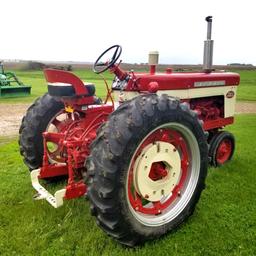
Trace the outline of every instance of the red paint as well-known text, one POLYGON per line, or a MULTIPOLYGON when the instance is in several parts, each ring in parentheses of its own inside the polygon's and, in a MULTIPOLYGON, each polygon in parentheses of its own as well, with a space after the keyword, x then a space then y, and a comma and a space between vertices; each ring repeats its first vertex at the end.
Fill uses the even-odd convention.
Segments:
POLYGON ((120 68, 118 65, 113 65, 110 69, 109 68, 110 72, 115 74, 121 81, 125 79, 128 75, 128 73, 120 68))
POLYGON ((150 75, 154 75, 156 72, 156 65, 150 65, 150 72, 149 70, 150 75))
POLYGON ((130 80, 127 86, 126 91, 132 91, 136 90, 143 91, 148 91, 148 85, 152 82, 156 81, 159 85, 159 90, 176 90, 187 89, 200 88, 204 88, 217 87, 215 86, 211 86, 195 87, 194 84, 196 82, 219 81, 225 81, 225 86, 234 85, 238 85, 240 80, 239 75, 234 73, 215 73, 213 72, 208 74, 204 73, 173 73, 169 74, 163 73, 157 73, 153 75, 145 73, 135 73, 133 79, 130 80))
MULTIPOLYGON (((182 191, 183 186, 185 181, 187 177, 188 168, 189 164, 189 155, 187 145, 180 133, 174 130, 168 129, 159 129, 147 137, 143 143, 136 152, 135 156, 132 160, 131 167, 128 174, 128 196, 131 206, 137 211, 145 214, 154 215, 159 214, 172 204, 182 191), (148 145, 157 141, 161 141, 170 143, 175 146, 175 148, 181 152, 181 176, 179 182, 172 191, 172 195, 166 201, 162 202, 153 202, 153 207, 146 207, 145 202, 146 197, 143 197, 137 193, 135 188, 133 184, 133 169, 136 159, 141 153, 144 148, 148 145)), ((151 169, 149 174, 151 179, 159 179, 160 177, 164 177, 166 171, 163 163, 157 162, 151 169), (160 168, 159 163, 161 166, 160 168)))
POLYGON ((44 72, 47 82, 52 83, 66 83, 70 84, 74 87, 76 94, 76 95, 80 96, 84 95, 88 95, 88 93, 87 89, 84 85, 84 84, 77 76, 70 72, 61 70, 49 69, 45 69, 44 72))
POLYGON ((45 77, 47 82, 52 83, 64 83, 71 84, 74 88, 76 95, 80 97, 85 96, 79 99, 76 99, 76 104, 93 104, 94 101, 93 96, 86 96, 88 95, 88 91, 83 82, 77 76, 70 72, 61 70, 49 69, 45 69, 44 72, 45 77))
POLYGON ((59 165, 61 164, 54 164, 52 165, 48 165, 44 166, 40 169, 40 173, 39 178, 43 179, 53 177, 60 176, 64 176, 68 174, 67 165, 65 164, 59 165))
POLYGON ((87 188, 83 181, 79 181, 79 182, 72 184, 67 185, 66 188, 65 199, 71 199, 79 197, 85 195, 87 191, 87 188))
POLYGON ((156 93, 158 91, 159 87, 158 83, 156 82, 150 82, 148 86, 148 91, 151 93, 156 93))
MULTIPOLYGON (((106 121, 110 113, 113 112, 113 105, 101 104, 103 105, 90 105, 94 103, 94 96, 87 96, 88 92, 82 81, 72 73, 60 70, 46 69, 44 71, 46 79, 49 83, 64 83, 71 84, 74 88, 77 97, 63 97, 62 100, 65 106, 72 109, 72 113, 65 112, 64 108, 60 115, 65 113, 66 117, 65 121, 60 121, 57 117, 50 123, 56 127, 57 132, 43 132, 44 144, 44 148, 43 165, 40 171, 40 178, 45 178, 66 175, 68 176, 68 183, 66 187, 66 193, 65 198, 69 199, 81 196, 86 193, 86 186, 81 175, 81 169, 84 169, 85 160, 90 153, 90 146, 92 142, 96 137, 96 131, 100 125, 106 121), (51 152, 48 148, 47 143, 53 143, 57 148, 51 152)), ((114 71, 121 76, 126 74, 116 66, 114 71)), ((108 91, 107 98, 111 98, 109 90, 107 86, 108 91)))
POLYGON ((224 98, 221 96, 211 96, 213 97, 209 97, 201 98, 191 99, 189 103, 191 109, 197 112, 198 116, 198 118, 204 121, 204 122, 218 119, 224 117, 224 98))
POLYGON ((152 164, 149 174, 149 177, 154 181, 160 180, 161 179, 167 176, 168 172, 166 169, 166 167, 164 163, 162 162, 156 162, 152 164))
POLYGON ((67 114, 70 116, 64 123, 53 121, 59 129, 59 133, 45 132, 43 133, 44 141, 44 149, 43 166, 40 172, 40 178, 46 178, 64 175, 68 175, 68 183, 66 187, 66 193, 65 198, 69 199, 81 196, 85 194, 86 188, 81 175, 81 168, 84 168, 84 163, 90 152, 90 146, 92 142, 96 137, 96 131, 101 124, 107 120, 109 114, 113 111, 113 107, 109 105, 93 105, 95 106, 90 106, 82 112, 85 114, 74 114, 74 119, 71 118, 71 114, 67 114), (48 141, 58 146, 56 151, 50 153, 47 146, 48 141), (49 157, 59 161, 63 163, 50 163, 49 157))
POLYGON ((230 140, 224 139, 220 144, 217 150, 216 155, 216 159, 219 164, 224 164, 230 157, 232 153, 232 144, 230 140))
POLYGON ((167 68, 166 70, 166 74, 171 74, 173 71, 173 69, 171 68, 167 68))
POLYGON ((210 130, 218 128, 222 128, 227 125, 232 124, 234 121, 234 117, 230 117, 226 118, 219 118, 215 120, 209 120, 204 122, 203 126, 204 130, 210 130))
POLYGON ((209 130, 221 128, 234 122, 234 117, 230 117, 224 118, 224 100, 223 96, 214 96, 210 97, 193 99, 189 100, 190 108, 195 111, 197 112, 198 116, 199 119, 204 121, 204 122, 203 126, 204 130, 209 130))

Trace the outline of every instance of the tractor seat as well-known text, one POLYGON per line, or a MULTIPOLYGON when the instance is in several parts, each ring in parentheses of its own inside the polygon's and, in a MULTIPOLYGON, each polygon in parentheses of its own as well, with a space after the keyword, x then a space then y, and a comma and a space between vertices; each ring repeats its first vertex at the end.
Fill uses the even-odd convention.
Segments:
MULTIPOLYGON (((66 83, 48 83, 48 91, 51 96, 62 97, 75 97, 76 95, 74 87, 70 84, 66 83)), ((91 83, 84 83, 84 85, 86 88, 88 92, 89 93, 85 96, 94 96, 95 92, 95 85, 91 83)))

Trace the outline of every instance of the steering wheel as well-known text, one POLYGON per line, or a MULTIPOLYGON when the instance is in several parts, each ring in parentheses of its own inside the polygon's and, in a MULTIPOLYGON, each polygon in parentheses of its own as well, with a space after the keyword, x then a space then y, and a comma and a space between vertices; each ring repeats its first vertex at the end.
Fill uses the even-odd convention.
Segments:
POLYGON ((99 74, 105 71, 113 66, 116 62, 120 56, 122 52, 122 47, 119 45, 113 45, 102 53, 95 62, 93 66, 93 71, 97 74, 99 74), (101 60, 103 56, 106 58, 105 61, 103 61, 101 60), (108 58, 104 55, 109 55, 108 57, 111 56, 110 58, 108 58), (111 55, 112 53, 112 56, 111 55))

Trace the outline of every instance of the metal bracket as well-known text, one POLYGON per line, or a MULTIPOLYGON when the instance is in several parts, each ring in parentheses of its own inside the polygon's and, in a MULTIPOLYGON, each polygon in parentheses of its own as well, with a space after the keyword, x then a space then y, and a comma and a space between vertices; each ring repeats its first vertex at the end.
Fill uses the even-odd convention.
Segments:
POLYGON ((45 199, 55 208, 57 208, 63 205, 63 199, 65 195, 66 191, 66 189, 63 189, 56 191, 54 195, 53 195, 49 192, 41 185, 40 185, 38 177, 39 177, 40 173, 40 169, 36 169, 31 172, 31 177, 32 185, 37 192, 38 192, 34 197, 35 200, 40 200, 45 199))

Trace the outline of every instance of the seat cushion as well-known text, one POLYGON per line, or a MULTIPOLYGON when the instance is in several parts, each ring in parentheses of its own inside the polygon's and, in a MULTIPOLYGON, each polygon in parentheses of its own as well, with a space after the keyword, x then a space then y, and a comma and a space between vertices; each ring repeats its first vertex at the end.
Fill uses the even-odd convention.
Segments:
MULTIPOLYGON (((48 83, 48 91, 51 96, 64 97, 72 97, 76 96, 74 87, 70 84, 64 83, 48 83)), ((93 96, 95 93, 95 85, 90 83, 84 83, 84 85, 88 91, 88 94, 85 96, 93 96)))

